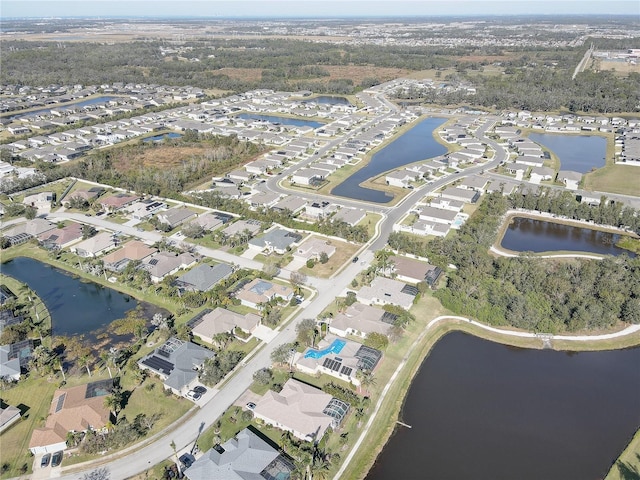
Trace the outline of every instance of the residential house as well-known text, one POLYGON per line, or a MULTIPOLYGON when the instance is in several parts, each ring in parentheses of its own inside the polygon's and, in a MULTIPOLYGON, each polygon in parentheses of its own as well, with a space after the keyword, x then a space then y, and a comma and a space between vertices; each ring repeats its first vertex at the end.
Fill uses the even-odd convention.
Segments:
POLYGON ((113 387, 113 380, 109 379, 65 389, 58 389, 54 394, 44 428, 37 428, 33 431, 29 445, 29 449, 35 455, 67 449, 66 438, 69 432, 84 432, 90 430, 103 431, 109 422, 112 414, 105 405, 105 397, 110 394, 113 387))
POLYGON ((438 223, 449 225, 453 223, 458 213, 454 210, 438 208, 430 206, 423 206, 419 211, 419 217, 422 221, 438 223))
POLYGON ((392 264, 392 270, 397 279, 406 282, 416 284, 416 283, 425 282, 433 287, 443 272, 440 268, 419 260, 401 256, 393 256, 388 259, 392 264))
POLYGON ((287 211, 294 215, 304 209, 307 203, 305 199, 296 195, 288 195, 272 205, 272 209, 283 212, 287 211))
POLYGON ((0 378, 17 381, 19 380, 22 373, 28 369, 29 360, 31 359, 34 348, 34 344, 32 339, 27 339, 11 344, 0 346, 0 378))
POLYGON ((317 348, 307 348, 304 352, 295 354, 293 363, 299 371, 312 375, 326 374, 356 385, 361 385, 357 373, 359 371, 373 371, 383 355, 380 351, 353 341, 339 338, 331 334, 327 334, 319 343, 317 348))
POLYGON ((59 249, 65 248, 82 239, 83 235, 82 230, 82 225, 75 223, 71 223, 64 227, 50 230, 38 236, 39 241, 45 248, 58 250, 59 249))
POLYGON ((206 359, 215 357, 215 353, 194 343, 181 340, 175 337, 171 337, 161 346, 139 360, 138 365, 141 369, 153 372, 163 380, 165 389, 170 390, 177 395, 182 395, 193 387, 197 383, 198 373, 202 368, 206 359))
POLYGON ((344 337, 351 335, 359 336, 365 338, 368 333, 376 333, 388 335, 394 321, 397 317, 380 308, 356 302, 350 306, 343 312, 338 313, 330 320, 329 329, 330 333, 344 337))
POLYGON ((252 236, 259 232, 261 228, 261 223, 257 220, 239 220, 231 224, 221 231, 222 234, 229 238, 235 235, 242 234, 246 231, 252 236))
POLYGON ((242 183, 247 182, 254 178, 254 174, 251 173, 245 170, 243 170, 237 169, 239 170, 234 170, 228 173, 227 176, 229 179, 237 181, 242 183))
POLYGON ((278 297, 288 303, 293 296, 293 290, 289 287, 269 282, 260 278, 256 278, 247 284, 243 286, 240 290, 235 293, 235 297, 241 300, 241 304, 256 309, 261 309, 263 304, 278 297))
POLYGON ((2 402, 2 406, 0 406, 0 433, 7 429, 21 418, 21 410, 13 406, 7 405, 2 402))
POLYGON ((245 428, 234 437, 221 444, 215 446, 206 452, 191 465, 183 474, 190 480, 208 480, 212 479, 237 480, 289 480, 294 470, 292 462, 252 430, 245 428))
POLYGON ((72 252, 81 257, 90 258, 94 258, 103 254, 117 246, 117 238, 109 232, 100 232, 94 236, 74 245, 70 249, 72 252))
POLYGON ((475 203, 480 197, 480 192, 475 190, 453 187, 447 187, 441 192, 440 196, 444 197, 449 199, 462 201, 466 203, 475 203))
POLYGON ((141 198, 140 197, 132 194, 122 193, 116 193, 100 200, 100 205, 101 203, 103 209, 110 212, 116 211, 137 201, 141 198))
POLYGON ((147 199, 136 202, 132 204, 127 207, 127 212, 129 212, 131 218, 138 220, 143 220, 147 219, 151 217, 155 214, 168 207, 164 202, 147 199))
POLYGON ((378 304, 384 305, 389 304, 397 305, 409 310, 413 304, 417 291, 416 287, 411 286, 399 281, 382 277, 376 277, 373 281, 370 286, 364 286, 356 293, 356 297, 359 302, 367 305, 378 304))
POLYGON ((334 221, 336 220, 346 222, 348 225, 355 226, 367 216, 365 210, 346 207, 341 207, 330 220, 334 221))
POLYGON ((215 336, 222 333, 233 333, 237 327, 246 333, 251 334, 261 322, 261 317, 252 313, 241 314, 219 307, 201 316, 196 317, 196 321, 191 324, 193 335, 199 337, 201 340, 211 344, 215 344, 215 336))
POLYGON ((253 209, 266 208, 271 207, 279 201, 280 197, 279 193, 271 192, 258 192, 250 197, 248 201, 250 205, 253 209))
POLYGON ((557 176, 557 180, 565 185, 567 189, 573 190, 577 190, 582 179, 582 174, 578 172, 572 171, 559 171, 557 176))
POLYGON ((302 238, 301 234, 278 228, 274 228, 260 236, 249 240, 248 245, 249 248, 257 251, 270 253, 274 252, 281 255, 287 252, 291 245, 299 242, 302 238))
POLYGON ((316 185, 323 181, 329 173, 325 170, 322 170, 310 168, 303 168, 296 171, 291 177, 291 181, 293 184, 308 185, 316 185))
POLYGON ((411 182, 416 181, 416 173, 405 170, 396 170, 386 174, 385 178, 387 185, 392 186, 403 188, 412 188, 411 182))
POLYGON ((190 225, 196 224, 200 226, 206 231, 211 231, 219 227, 224 224, 223 219, 219 216, 215 214, 209 212, 198 216, 198 217, 187 224, 190 225))
POLYGON ((209 290, 221 281, 229 276, 233 271, 231 266, 224 263, 214 265, 202 264, 195 267, 177 278, 174 284, 180 289, 186 291, 197 291, 204 292, 209 290))
POLYGON ((466 177, 458 186, 458 188, 469 190, 473 190, 479 192, 483 192, 489 181, 488 179, 475 175, 470 177, 466 177))
POLYGON ((540 166, 542 167, 535 167, 531 169, 530 181, 535 184, 539 184, 541 181, 545 181, 552 180, 555 172, 552 168, 546 167, 540 166))
POLYGON ((157 249, 148 246, 142 242, 137 240, 132 240, 127 243, 120 249, 105 255, 102 259, 106 270, 117 272, 122 271, 130 261, 141 261, 158 251, 157 249))
POLYGON ((305 206, 305 215, 311 218, 315 219, 319 219, 327 216, 335 209, 335 205, 327 201, 323 201, 319 202, 317 201, 305 206))
POLYGON ((89 189, 79 189, 74 191, 65 198, 65 202, 73 198, 79 198, 89 202, 101 195, 105 190, 101 187, 96 186, 89 189))
POLYGON ((336 251, 336 247, 332 245, 327 241, 319 238, 310 238, 296 248, 294 254, 294 259, 305 262, 311 259, 316 260, 320 260, 321 255, 325 253, 329 259, 336 251))
POLYGON ((337 428, 348 411, 350 405, 337 399, 317 388, 290 378, 279 393, 270 390, 259 399, 253 412, 255 417, 267 423, 283 430, 291 432, 295 437, 307 441, 319 442, 329 427, 337 428))
POLYGON ((181 269, 185 269, 194 265, 197 261, 196 257, 189 253, 185 253, 177 254, 173 252, 164 251, 160 251, 144 259, 141 266, 150 273, 151 280, 155 283, 161 282, 166 275, 172 275, 181 269))
POLYGON ((12 246, 21 244, 26 242, 33 238, 41 235, 56 228, 55 224, 44 219, 40 218, 36 218, 14 226, 4 231, 2 234, 6 239, 8 239, 12 246))
POLYGON ((187 208, 178 207, 176 208, 172 208, 163 212, 157 214, 156 217, 158 221, 169 226, 172 230, 173 229, 196 216, 198 214, 194 211, 187 208))
POLYGON ((56 198, 56 194, 52 192, 41 192, 31 195, 25 196, 22 203, 26 205, 31 206, 37 208, 43 208, 50 207, 53 200, 54 202, 56 198))

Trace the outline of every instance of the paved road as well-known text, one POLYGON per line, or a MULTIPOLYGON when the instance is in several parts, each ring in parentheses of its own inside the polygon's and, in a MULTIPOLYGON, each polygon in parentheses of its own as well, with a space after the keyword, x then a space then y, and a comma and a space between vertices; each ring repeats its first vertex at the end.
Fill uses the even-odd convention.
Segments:
MULTIPOLYGON (((255 371, 271 363, 270 354, 276 346, 296 340, 295 322, 291 322, 288 326, 284 327, 272 341, 264 346, 246 362, 213 398, 191 417, 175 426, 170 433, 133 453, 108 463, 112 478, 117 479, 124 478, 141 472, 171 456, 174 452, 169 443, 175 442, 179 450, 192 444, 196 439, 200 429, 209 427, 246 389, 252 383, 252 376, 255 371)), ((495 158, 489 164, 473 167, 434 182, 414 191, 382 219, 377 238, 360 255, 360 262, 348 264, 341 272, 330 280, 313 279, 309 281, 318 289, 318 294, 305 309, 300 318, 316 318, 337 297, 342 295, 356 275, 370 264, 374 257, 374 253, 385 245, 394 222, 407 212, 421 196, 461 177, 476 173, 485 168, 490 168, 505 159, 508 154, 491 140, 485 138, 496 151, 495 158)), ((198 247, 198 251, 204 255, 248 268, 260 268, 261 264, 252 260, 231 255, 215 250, 198 247)), ((114 224, 97 217, 64 212, 50 214, 52 218, 70 219, 94 225, 101 228, 114 229, 114 224)), ((117 226, 122 232, 153 242, 160 240, 162 235, 155 232, 138 231, 135 227, 117 226)), ((480 138, 493 125, 493 121, 489 120, 477 131, 480 138)), ((79 473, 63 474, 64 479, 78 478, 79 473)), ((78 469, 79 465, 68 468, 78 469)))

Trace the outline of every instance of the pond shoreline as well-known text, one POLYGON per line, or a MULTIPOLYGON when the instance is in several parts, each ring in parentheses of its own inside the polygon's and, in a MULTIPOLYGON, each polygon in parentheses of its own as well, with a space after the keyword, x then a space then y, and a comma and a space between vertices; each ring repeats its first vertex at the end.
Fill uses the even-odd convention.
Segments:
MULTIPOLYGON (((506 211, 502 218, 495 242, 490 248, 490 252, 499 256, 512 257, 519 257, 523 252, 521 251, 511 250, 502 246, 502 242, 511 222, 518 217, 528 219, 539 220, 551 223, 586 229, 598 232, 603 232, 616 234, 634 239, 640 238, 639 236, 625 229, 613 226, 597 224, 588 221, 572 219, 548 213, 521 209, 514 209, 506 211)), ((579 251, 566 250, 565 251, 531 252, 531 255, 540 258, 575 258, 602 259, 606 254, 591 253, 579 251)), ((635 253, 621 246, 619 248, 627 251, 631 254, 635 253)))
MULTIPOLYGON (((542 349, 544 344, 542 339, 532 333, 515 330, 498 329, 467 318, 451 315, 443 315, 429 321, 422 332, 410 347, 406 354, 382 392, 368 421, 334 479, 364 479, 380 453, 391 438, 408 392, 415 377, 439 340, 450 332, 459 331, 502 345, 531 349, 542 349), (381 430, 380 435, 373 439, 366 435, 375 422, 381 430), (347 468, 350 464, 354 466, 354 471, 347 468)), ((640 345, 640 324, 603 335, 559 336, 559 344, 572 347, 560 351, 591 351, 624 349, 640 345)))

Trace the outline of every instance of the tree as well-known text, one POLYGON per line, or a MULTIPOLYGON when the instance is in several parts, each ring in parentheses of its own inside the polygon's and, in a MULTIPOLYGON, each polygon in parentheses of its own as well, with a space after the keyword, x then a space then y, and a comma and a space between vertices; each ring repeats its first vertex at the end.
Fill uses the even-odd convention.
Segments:
POLYGON ((186 237, 195 239, 200 238, 204 236, 206 232, 204 228, 197 223, 193 222, 182 227, 182 232, 186 237))
POLYGON ((273 374, 271 370, 267 368, 262 368, 253 373, 253 380, 257 383, 261 385, 266 385, 270 383, 273 379, 273 374))
POLYGON ((375 332, 370 332, 366 337, 364 343, 365 345, 378 350, 383 350, 387 348, 389 341, 386 335, 375 332))
POLYGON ((292 271, 290 275, 290 281, 294 288, 295 294, 300 294, 302 285, 306 284, 308 279, 307 275, 302 272, 292 271))
POLYGON ((94 236, 97 232, 97 230, 91 225, 87 224, 83 224, 82 227, 82 233, 83 239, 86 239, 94 236))
POLYGON ((28 206, 25 208, 24 215, 26 219, 30 220, 34 219, 37 215, 38 209, 32 206, 28 206))
POLYGON ((279 364, 288 364, 292 358, 296 350, 296 346, 295 343, 284 343, 273 350, 270 356, 272 362, 279 364))
POLYGON ((182 478, 181 466, 177 453, 177 448, 175 442, 172 440, 170 444, 170 445, 173 450, 174 454, 176 458, 176 463, 178 470, 178 474, 179 472, 178 478, 182 478))
POLYGON ((82 480, 110 480, 110 470, 106 467, 101 467, 85 474, 82 476, 82 480))
POLYGON ((360 382, 360 386, 364 388, 368 395, 369 394, 368 387, 376 385, 376 379, 372 371, 367 369, 361 369, 363 370, 358 370, 356 374, 357 378, 360 382))
POLYGON ((319 260, 321 264, 325 264, 329 261, 329 257, 327 253, 324 251, 322 252, 321 252, 319 256, 319 260))
POLYGON ((81 368, 85 367, 90 378, 91 376, 90 366, 92 362, 92 358, 90 354, 85 354, 78 358, 77 362, 79 367, 81 368))
POLYGON ((316 328, 316 321, 313 319, 307 318, 302 320, 296 325, 297 341, 301 344, 313 346, 315 342, 316 328))

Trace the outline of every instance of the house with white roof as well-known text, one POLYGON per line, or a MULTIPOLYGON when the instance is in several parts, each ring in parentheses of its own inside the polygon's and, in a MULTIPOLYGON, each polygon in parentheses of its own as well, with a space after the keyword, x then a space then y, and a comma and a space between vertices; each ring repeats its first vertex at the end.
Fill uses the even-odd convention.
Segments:
POLYGON ((364 286, 356 293, 356 297, 359 302, 368 305, 373 305, 377 304, 384 305, 391 304, 400 306, 408 310, 411 308, 417 294, 417 289, 402 282, 384 277, 376 277, 373 281, 370 286, 364 286))
POLYGON ((98 234, 72 246, 70 250, 78 256, 86 258, 94 258, 103 254, 114 248, 118 245, 117 239, 111 232, 99 232, 98 234))

